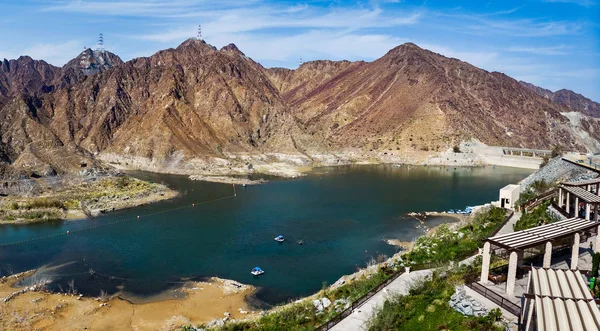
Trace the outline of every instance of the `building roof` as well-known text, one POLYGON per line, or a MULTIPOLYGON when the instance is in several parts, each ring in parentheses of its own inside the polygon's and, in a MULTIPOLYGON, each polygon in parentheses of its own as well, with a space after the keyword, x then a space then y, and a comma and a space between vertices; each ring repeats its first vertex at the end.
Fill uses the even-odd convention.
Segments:
POLYGON ((592 203, 600 203, 600 196, 597 195, 579 187, 575 186, 563 186, 562 188, 565 190, 587 202, 592 203))
POLYGON ((545 242, 567 237, 586 230, 596 228, 600 223, 598 223, 580 218, 573 218, 537 227, 492 237, 487 239, 491 244, 507 249, 520 250, 544 244, 545 242))
POLYGON ((500 190, 511 190, 511 191, 515 189, 520 188, 520 185, 514 184, 509 184, 507 185, 500 190))
POLYGON ((533 289, 529 288, 530 294, 534 295, 534 308, 536 313, 537 330, 600 330, 600 312, 582 276, 579 271, 554 269, 532 268, 530 278, 533 289))
POLYGON ((569 186, 579 186, 596 184, 600 183, 600 177, 598 178, 587 180, 577 181, 563 182, 562 185, 569 186))

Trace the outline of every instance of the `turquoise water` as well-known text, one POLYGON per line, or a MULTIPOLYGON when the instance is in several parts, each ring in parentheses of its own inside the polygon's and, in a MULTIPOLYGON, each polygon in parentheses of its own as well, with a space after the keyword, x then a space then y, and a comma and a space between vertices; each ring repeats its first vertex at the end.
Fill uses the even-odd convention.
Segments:
MULTIPOLYGON (((392 255, 397 249, 383 242, 387 237, 408 241, 424 233, 416 220, 405 215, 414 211, 440 211, 485 203, 497 199, 499 189, 509 183, 515 183, 529 174, 531 170, 497 167, 457 168, 402 166, 344 166, 318 169, 303 178, 291 180, 273 180, 263 185, 243 187, 237 186, 237 197, 204 204, 200 202, 232 195, 232 185, 189 181, 187 177, 138 172, 134 176, 164 183, 182 193, 174 199, 136 208, 114 212, 92 219, 23 226, 0 226, 0 244, 57 234, 72 233, 0 248, 0 273, 15 272, 46 266, 51 267, 35 277, 53 279, 51 286, 55 290, 66 289, 68 281, 73 280, 79 292, 95 295, 102 289, 110 293, 120 290, 138 296, 152 295, 179 285, 182 279, 199 279, 212 276, 231 279, 261 287, 256 297, 263 302, 273 304, 313 293, 321 288, 323 282, 331 283, 365 265, 368 260, 381 254, 392 255), (267 272, 257 279, 249 274, 255 265, 267 272), (76 230, 123 220, 130 220, 80 232, 76 230), (281 233, 287 240, 280 245, 272 239, 281 233), (150 215, 154 213, 180 207, 173 211, 150 215), (96 272, 93 276, 88 273, 90 268, 96 272)), ((441 218, 427 220, 429 227, 450 220, 441 218)))

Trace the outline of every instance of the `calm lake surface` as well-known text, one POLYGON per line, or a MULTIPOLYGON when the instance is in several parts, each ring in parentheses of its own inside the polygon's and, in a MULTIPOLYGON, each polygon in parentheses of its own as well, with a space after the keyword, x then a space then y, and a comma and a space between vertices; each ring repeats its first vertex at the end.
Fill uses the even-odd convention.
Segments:
MULTIPOLYGON (((243 187, 236 185, 237 197, 199 204, 204 201, 232 195, 232 185, 189 181, 187 177, 139 172, 133 173, 136 177, 163 183, 181 192, 180 196, 174 199, 136 208, 114 212, 92 219, 23 226, 0 226, 0 244, 57 234, 72 233, 0 248, 0 275, 37 268, 42 268, 33 278, 48 278, 53 280, 51 289, 68 289, 67 282, 73 279, 76 287, 81 293, 97 295, 102 288, 110 293, 120 290, 137 297, 146 297, 180 285, 181 280, 217 276, 260 287, 257 298, 263 302, 273 304, 317 292, 324 282, 332 283, 345 274, 352 273, 380 254, 393 255, 397 249, 384 243, 383 239, 392 238, 408 241, 423 234, 416 220, 405 215, 414 211, 441 211, 486 203, 497 199, 499 189, 508 183, 515 183, 530 174, 531 170, 497 167, 457 168, 380 165, 319 168, 303 178, 291 180, 273 180, 263 185, 243 187), (258 265, 267 272, 259 278, 252 277, 249 270, 258 265), (78 232, 72 231, 126 219, 130 220, 78 232), (272 239, 279 234, 284 235, 287 241, 279 244, 272 239), (87 271, 91 268, 97 273, 93 278, 87 271), (149 215, 178 207, 182 207, 176 210, 149 215)), ((427 219, 428 227, 450 220, 442 218, 427 219)))

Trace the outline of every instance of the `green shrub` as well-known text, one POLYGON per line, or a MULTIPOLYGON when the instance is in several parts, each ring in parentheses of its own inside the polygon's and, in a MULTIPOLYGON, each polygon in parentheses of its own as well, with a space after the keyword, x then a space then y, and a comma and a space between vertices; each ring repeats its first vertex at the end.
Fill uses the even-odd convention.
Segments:
MULTIPOLYGON (((455 291, 455 286, 449 277, 441 277, 435 274, 431 280, 424 282, 411 290, 409 296, 395 295, 385 301, 382 307, 376 308, 372 316, 367 323, 368 330, 418 330, 422 331, 433 330, 504 330, 494 324, 502 314, 497 310, 491 311, 489 315, 481 317, 465 316, 457 312, 449 306, 448 302, 455 291)), ((462 276, 458 274, 458 279, 462 276)))
POLYGON ((593 254, 591 276, 595 278, 599 277, 598 276, 598 269, 600 265, 600 252, 597 252, 593 254))
POLYGON ((545 224, 554 223, 552 222, 558 221, 548 213, 547 209, 551 202, 548 200, 543 203, 531 211, 527 213, 524 209, 521 217, 513 226, 514 231, 518 231, 535 227, 545 224))

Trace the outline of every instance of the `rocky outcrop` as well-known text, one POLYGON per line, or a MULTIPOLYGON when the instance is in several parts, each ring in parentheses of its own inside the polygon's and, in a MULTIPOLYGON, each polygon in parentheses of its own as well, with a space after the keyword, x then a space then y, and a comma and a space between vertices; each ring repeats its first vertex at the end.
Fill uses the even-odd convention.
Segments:
POLYGON ((449 303, 450 307, 464 315, 471 316, 475 316, 479 317, 488 315, 489 310, 476 300, 466 294, 464 287, 457 287, 455 293, 451 297, 449 303))

